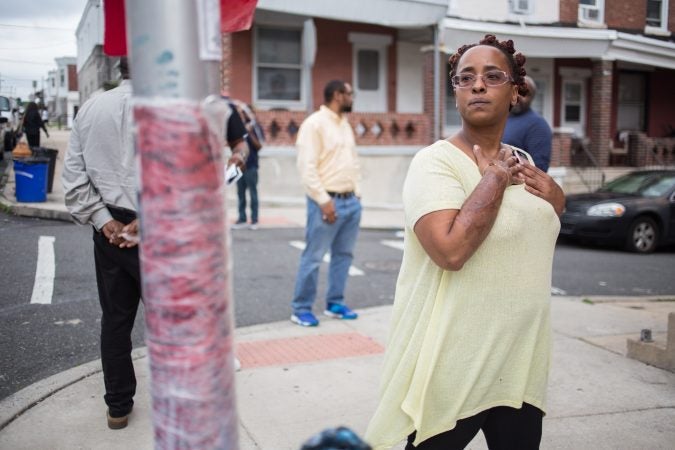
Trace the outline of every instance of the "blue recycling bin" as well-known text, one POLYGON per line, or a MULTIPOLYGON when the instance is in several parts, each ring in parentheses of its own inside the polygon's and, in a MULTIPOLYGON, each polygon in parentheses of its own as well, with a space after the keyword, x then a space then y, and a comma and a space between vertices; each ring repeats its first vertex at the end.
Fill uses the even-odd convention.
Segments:
POLYGON ((41 157, 29 157, 31 158, 14 159, 14 168, 16 187, 16 197, 18 202, 45 202, 47 198, 47 191, 49 163, 49 158, 41 157))

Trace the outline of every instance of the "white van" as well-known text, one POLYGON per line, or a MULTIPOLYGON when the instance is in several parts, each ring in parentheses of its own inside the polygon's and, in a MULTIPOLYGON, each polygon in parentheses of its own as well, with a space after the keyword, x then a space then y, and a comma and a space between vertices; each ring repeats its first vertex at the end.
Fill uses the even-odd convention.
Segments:
POLYGON ((2 145, 2 151, 9 152, 14 148, 16 141, 15 133, 18 123, 18 106, 14 98, 4 96, 0 96, 0 145, 2 145))

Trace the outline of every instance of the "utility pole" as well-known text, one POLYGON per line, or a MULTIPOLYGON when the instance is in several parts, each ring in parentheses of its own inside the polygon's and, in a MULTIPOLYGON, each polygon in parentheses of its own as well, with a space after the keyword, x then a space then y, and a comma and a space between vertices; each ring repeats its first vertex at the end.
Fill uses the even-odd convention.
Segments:
MULTIPOLYGON (((127 37, 133 93, 136 150, 139 156, 141 180, 139 208, 141 223, 140 253, 147 342, 150 367, 155 449, 238 449, 238 425, 234 393, 232 296, 229 239, 225 210, 223 146, 224 125, 231 109, 218 97, 206 98, 219 92, 218 62, 203 60, 204 36, 200 34, 214 27, 208 20, 219 20, 219 0, 126 0, 127 37), (206 8, 206 14, 199 14, 199 8, 206 8)), ((220 27, 217 21, 215 31, 220 42, 220 27)))

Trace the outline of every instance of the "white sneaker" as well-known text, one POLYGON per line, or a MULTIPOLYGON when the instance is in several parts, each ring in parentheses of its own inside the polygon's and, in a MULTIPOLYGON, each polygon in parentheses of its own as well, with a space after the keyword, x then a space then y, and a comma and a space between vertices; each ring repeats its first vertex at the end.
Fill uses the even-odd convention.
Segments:
POLYGON ((234 366, 235 372, 237 372, 241 370, 241 364, 240 360, 236 357, 234 359, 234 366))
POLYGON ((253 230, 257 230, 258 228, 258 223, 256 222, 250 224, 249 229, 253 230))
POLYGON ((242 229, 248 227, 248 224, 245 222, 239 222, 239 221, 231 225, 231 228, 234 229, 242 229))

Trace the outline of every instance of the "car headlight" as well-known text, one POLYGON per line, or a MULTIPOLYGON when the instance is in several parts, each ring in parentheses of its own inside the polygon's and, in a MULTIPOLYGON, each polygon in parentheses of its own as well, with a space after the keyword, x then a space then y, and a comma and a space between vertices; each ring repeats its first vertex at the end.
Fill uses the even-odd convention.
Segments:
POLYGON ((625 206, 619 203, 601 203, 603 204, 592 205, 587 211, 587 215, 591 216, 610 217, 620 217, 624 214, 626 210, 625 206))

